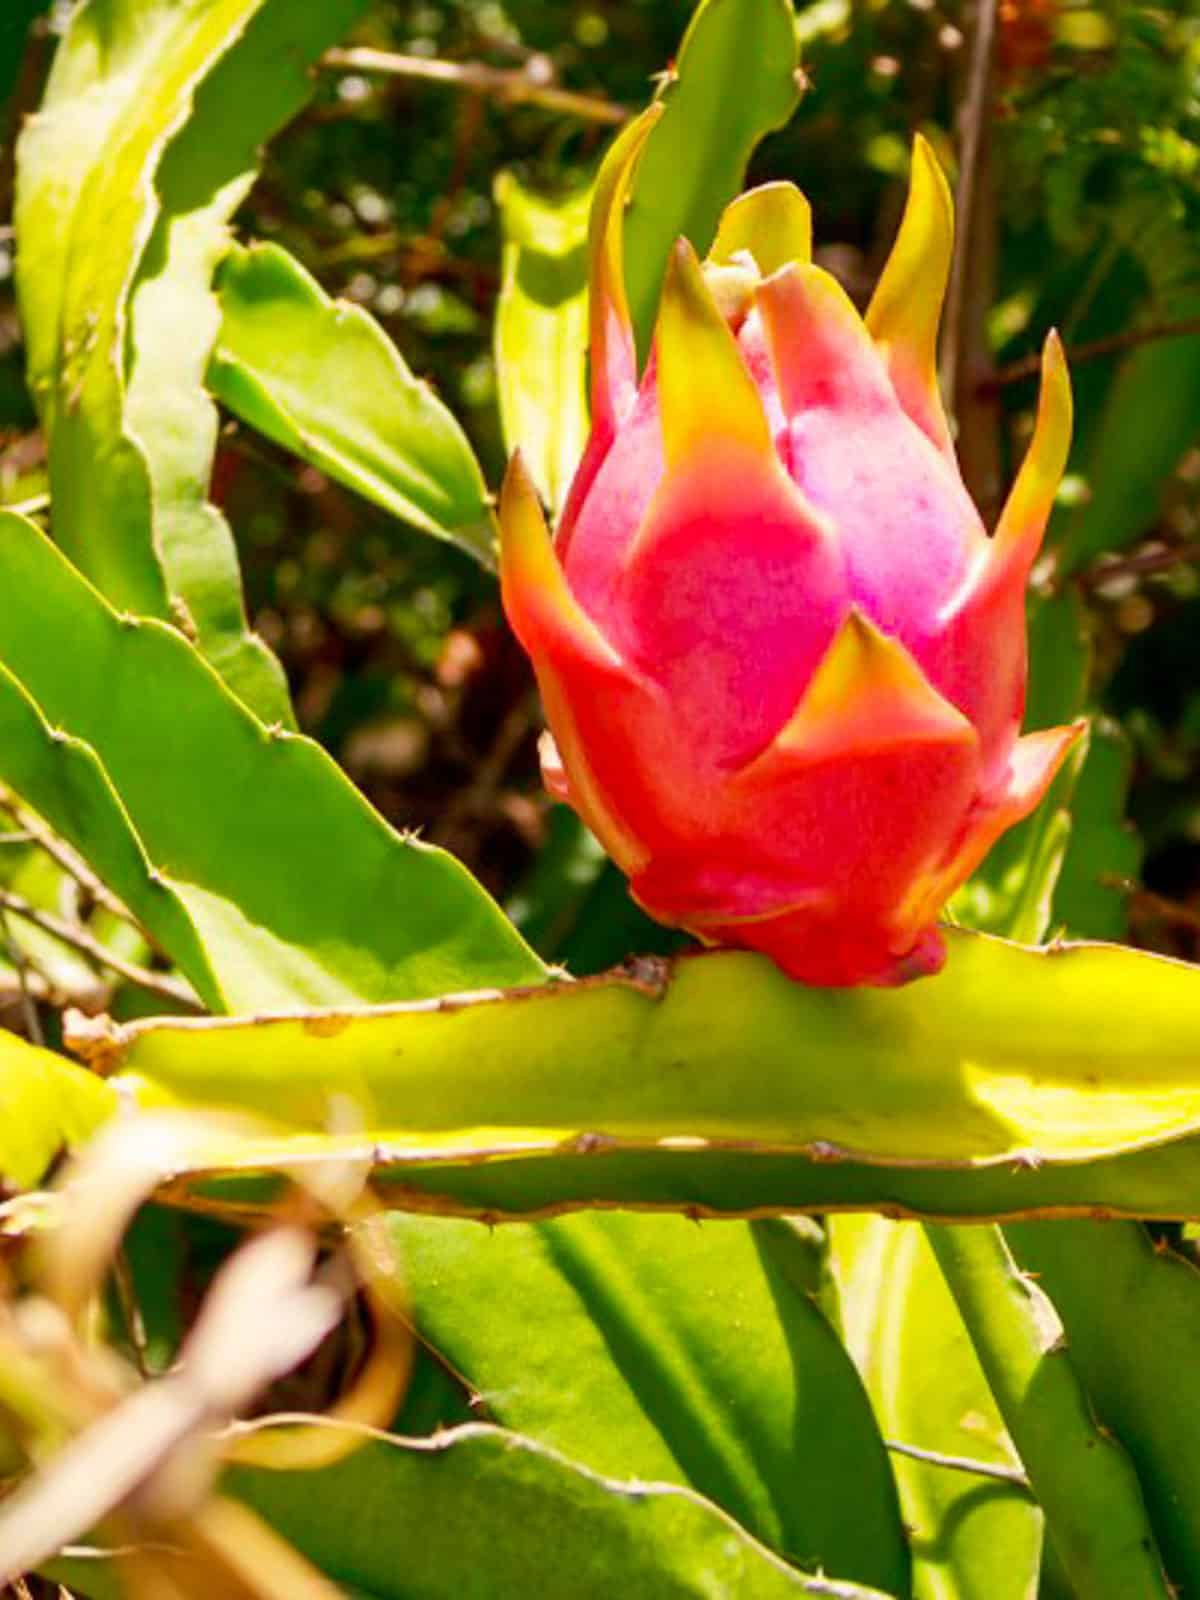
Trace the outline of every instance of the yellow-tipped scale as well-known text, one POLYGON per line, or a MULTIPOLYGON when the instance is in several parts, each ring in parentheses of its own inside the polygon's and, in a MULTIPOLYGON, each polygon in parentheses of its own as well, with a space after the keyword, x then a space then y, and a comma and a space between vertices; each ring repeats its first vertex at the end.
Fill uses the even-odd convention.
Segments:
POLYGON ((1058 334, 1051 330, 1043 347, 1039 401, 1033 437, 998 523, 994 540, 995 558, 1001 562, 1019 561, 1028 569, 1036 556, 1069 455, 1073 420, 1072 390, 1066 360, 1058 334))
POLYGON ((727 264, 738 251, 749 251, 762 275, 767 276, 793 261, 811 261, 812 237, 811 207, 802 193, 790 182, 773 182, 754 189, 736 198, 723 213, 709 259, 719 265, 727 264))
POLYGON ((939 322, 950 271, 954 237, 953 201, 947 181, 929 143, 918 134, 914 142, 909 194, 897 237, 865 316, 866 325, 883 356, 897 394, 904 409, 941 450, 953 457, 953 448, 937 381, 937 342, 939 322))
POLYGON ((814 763, 857 749, 883 750, 892 746, 924 743, 977 745, 978 737, 971 723, 931 685, 919 666, 902 644, 884 634, 857 609, 852 609, 827 650, 791 718, 765 752, 742 771, 746 774, 782 755, 794 754, 814 763))
POLYGON ((624 212, 632 177, 645 142, 664 110, 661 104, 652 104, 617 136, 603 161, 595 183, 588 230, 592 426, 606 428, 615 425, 613 396, 623 387, 634 389, 637 381, 636 356, 624 275, 624 212))
POLYGON ((657 375, 664 450, 668 468, 695 458, 717 443, 738 446, 774 458, 773 444, 762 402, 734 337, 717 306, 691 244, 682 239, 677 242, 669 260, 656 331, 657 375))

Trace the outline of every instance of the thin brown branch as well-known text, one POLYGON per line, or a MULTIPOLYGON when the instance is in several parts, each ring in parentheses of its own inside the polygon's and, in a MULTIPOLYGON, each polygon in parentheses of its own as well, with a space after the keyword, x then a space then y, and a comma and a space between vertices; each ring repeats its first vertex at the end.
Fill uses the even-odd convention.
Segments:
POLYGON ((148 1339, 144 1320, 136 1292, 132 1269, 126 1251, 122 1248, 116 1252, 113 1263, 113 1281, 140 1378, 145 1380, 152 1376, 148 1354, 148 1339))
POLYGON ((452 62, 361 47, 328 50, 318 64, 331 70, 352 71, 421 80, 487 96, 507 104, 535 104, 549 110, 593 122, 617 125, 628 119, 628 108, 603 98, 562 89, 545 79, 546 57, 535 55, 525 69, 503 69, 476 62, 452 62))
POLYGON ((428 834, 431 842, 450 849, 466 819, 489 815, 504 778, 517 752, 528 736, 537 714, 536 701, 523 695, 510 709, 502 721, 491 745, 479 766, 474 780, 454 797, 437 824, 428 834))
POLYGON ((1130 895, 1130 907, 1133 912, 1144 912, 1177 926, 1200 932, 1200 912, 1189 905, 1169 899, 1143 887, 1131 885, 1125 880, 1102 879, 1105 885, 1126 890, 1130 895))
POLYGON ((1077 584, 1085 591, 1100 589, 1115 579, 1131 576, 1144 576, 1170 571, 1179 566, 1200 561, 1200 542, 1189 542, 1167 548, 1146 551, 1121 558, 1110 558, 1098 562, 1077 576, 1077 584))
POLYGON ((204 1011, 204 1007, 190 986, 184 982, 149 970, 125 959, 106 947, 87 930, 79 925, 33 906, 22 898, 7 891, 0 891, 0 910, 7 911, 58 939, 89 959, 140 988, 195 1011, 204 1011))
MULTIPOLYGON (((1093 340, 1068 346, 1066 353, 1070 364, 1076 365, 1157 341, 1200 334, 1200 316, 1172 322, 1159 323, 1134 328, 1093 340)), ((1032 353, 999 368, 979 384, 980 392, 987 392, 1038 375, 1041 364, 1041 353, 1032 353)))
POLYGON ((959 372, 968 332, 964 318, 969 258, 973 245, 976 188, 988 110, 996 20, 997 0, 977 0, 966 88, 960 119, 960 152, 959 173, 955 203, 957 233, 944 313, 943 384, 948 407, 954 412, 959 372))
POLYGON ((108 888, 71 846, 61 839, 34 814, 26 809, 10 791, 0 785, 0 806, 17 824, 24 835, 50 856, 61 869, 80 886, 95 905, 104 909, 119 919, 131 924, 153 948, 161 950, 157 942, 122 901, 108 888))
POLYGON ((36 1003, 30 988, 27 959, 12 936, 7 917, 0 913, 0 942, 16 973, 20 1006, 26 1033, 30 1041, 39 1046, 44 1044, 44 1037, 36 1003))

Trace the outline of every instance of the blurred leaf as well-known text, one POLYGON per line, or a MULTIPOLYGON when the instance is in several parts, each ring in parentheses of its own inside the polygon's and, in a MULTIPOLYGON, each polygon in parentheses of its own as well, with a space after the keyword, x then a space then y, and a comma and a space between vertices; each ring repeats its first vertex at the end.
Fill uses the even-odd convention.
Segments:
POLYGON ((462 1002, 240 1022, 134 1024, 84 1042, 144 1105, 228 1105, 258 1112, 279 1132, 206 1157, 204 1169, 272 1163, 285 1150, 366 1155, 398 1182, 437 1194, 445 1211, 528 1211, 602 1199, 727 1211, 892 1203, 927 1215, 1020 1214, 1051 1206, 1100 1206, 1191 1216, 1200 1205, 1200 1179, 1187 1167, 1185 1140, 1200 1128, 1200 1092, 1193 1073, 1200 976, 1182 965, 1108 946, 1082 946, 1043 953, 952 930, 948 966, 936 977, 898 991, 810 989, 787 981, 764 959, 729 952, 633 969, 633 973, 462 1002), (324 1136, 331 1096, 356 1100, 364 1126, 344 1138, 324 1136))
POLYGON ((222 324, 207 378, 216 396, 243 421, 405 521, 428 533, 453 540, 487 566, 494 563, 492 526, 488 495, 479 465, 461 428, 427 383, 415 378, 380 326, 363 308, 330 299, 300 264, 278 246, 263 244, 229 253, 218 276, 222 324))
POLYGON ((0 1028, 0 1192, 6 1185, 21 1190, 38 1184, 62 1148, 84 1142, 99 1125, 118 1112, 118 1099, 114 1090, 100 1079, 54 1053, 29 1044, 0 1028))
POLYGON ((1059 542, 1061 565, 1072 572, 1098 555, 1127 547, 1149 532, 1156 519, 1168 481, 1185 452, 1200 435, 1200 335, 1151 342, 1131 354, 1117 372, 1083 469, 1090 490, 1087 503, 1064 520, 1059 542))
POLYGON ((1070 721, 1084 708, 1091 660, 1086 614, 1076 589, 1068 587, 1048 594, 1031 591, 1027 598, 1027 615, 1029 670, 1023 728, 1028 731, 1050 728, 1070 721))
POLYGON ((1132 764, 1130 743, 1119 724, 1100 716, 1093 721, 1083 765, 1075 785, 1071 807, 1071 834, 1053 900, 1053 920, 1072 936, 1119 941, 1127 934, 1128 884, 1138 876, 1142 852, 1139 837, 1124 818, 1132 764))
POLYGON ((597 1473, 687 1484, 725 1508, 752 1535, 801 1564, 902 1593, 908 1589, 908 1561, 890 1470, 860 1382, 839 1341, 792 1271, 789 1228, 757 1238, 744 1224, 696 1224, 672 1217, 585 1216, 485 1233, 474 1223, 393 1214, 389 1223, 413 1289, 418 1331, 482 1395, 490 1418, 553 1446, 597 1473), (497 1309, 481 1320, 480 1303, 497 1309))
POLYGON ((769 1553, 702 1497, 678 1487, 605 1478, 518 1434, 472 1424, 427 1440, 370 1444, 336 1466, 314 1474, 237 1470, 236 1491, 330 1576, 380 1600, 482 1600, 539 1593, 579 1600, 610 1600, 614 1594, 669 1600, 741 1595, 758 1600, 833 1593, 847 1600, 884 1600, 879 1592, 805 1576, 769 1553))
POLYGON ((546 837, 526 874, 506 904, 505 911, 525 937, 544 958, 553 960, 577 920, 607 861, 602 847, 569 806, 555 805, 548 814, 546 837))
POLYGON ((18 281, 29 354, 30 383, 47 431, 55 536, 71 557, 117 607, 182 623, 235 687, 270 718, 290 720, 285 686, 274 659, 246 629, 237 563, 228 529, 203 501, 216 424, 199 385, 214 327, 207 280, 225 241, 224 222, 253 178, 257 146, 308 97, 305 66, 359 8, 356 0, 313 11, 278 0, 186 0, 97 0, 76 8, 56 56, 42 108, 21 134, 17 209, 18 281), (181 128, 180 152, 163 153, 181 128), (194 109, 204 118, 194 131, 186 126, 194 109))
MULTIPOLYGON (((884 1437, 922 1450, 977 1461, 1010 1470, 1021 1470, 965 1328, 922 1229, 869 1216, 835 1216, 828 1222, 846 1342, 866 1381, 884 1437)), ((904 1519, 912 1540, 915 1592, 919 1595, 953 1595, 956 1600, 1021 1600, 1035 1592, 1042 1554, 1042 1514, 1028 1492, 1017 1485, 940 1466, 899 1453, 892 1455, 904 1519)))
MULTIPOLYGON (((186 909, 217 981, 223 1007, 251 1010, 268 1006, 407 998, 481 984, 535 982, 544 970, 484 892, 452 856, 395 833, 368 805, 320 748, 297 735, 263 728, 232 696, 178 632, 158 622, 119 619, 32 524, 9 513, 0 520, 0 583, 9 593, 38 594, 39 606, 0 606, 0 660, 52 724, 95 749, 147 854, 186 909), (47 648, 49 618, 64 645, 47 648)), ((116 840, 110 803, 88 771, 86 794, 102 815, 101 860, 88 827, 67 834, 103 874, 112 854, 124 852, 126 877, 134 876, 127 836, 116 840)), ((39 783, 53 782, 44 753, 31 746, 39 783)), ((65 809, 60 802, 44 813, 54 823, 65 809)), ((48 801, 21 791, 36 810, 48 801)))
POLYGON ((560 511, 588 434, 588 411, 585 384, 588 331, 586 243, 590 190, 553 202, 524 189, 510 171, 499 175, 494 189, 503 228, 502 283, 496 310, 495 348, 501 415, 508 450, 520 448, 542 499, 556 512, 560 511))
POLYGON ((664 76, 661 97, 667 109, 647 141, 636 172, 625 228, 625 273, 631 313, 642 357, 647 352, 669 249, 678 237, 686 236, 703 256, 713 240, 720 213, 740 189, 749 157, 762 136, 788 121, 799 99, 796 22, 790 0, 701 0, 682 40, 676 60, 664 76))
MULTIPOLYGON (((967 926, 1031 944, 1042 941, 1049 932, 1054 918, 1054 895, 1071 842, 1076 787, 1087 753, 1077 745, 1034 813, 1002 834, 980 867, 950 901, 950 914, 967 926)), ((1050 596, 1031 591, 1028 600, 1029 656, 1030 668, 1024 728, 1029 731, 1060 725, 1076 717, 1084 704, 1090 655, 1081 600, 1072 587, 1050 596)))

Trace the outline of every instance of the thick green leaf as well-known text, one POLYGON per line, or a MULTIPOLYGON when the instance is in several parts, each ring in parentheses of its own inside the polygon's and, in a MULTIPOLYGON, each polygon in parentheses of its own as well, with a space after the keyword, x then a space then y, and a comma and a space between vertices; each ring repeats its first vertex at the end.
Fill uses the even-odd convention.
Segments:
POLYGON ((700 1600, 723 1595, 765 1600, 809 1594, 864 1600, 880 1592, 803 1575, 770 1554, 702 1497, 678 1487, 605 1478, 518 1434, 470 1424, 421 1443, 371 1444, 332 1468, 305 1474, 239 1469, 234 1478, 239 1495, 261 1511, 327 1574, 381 1600, 486 1600, 537 1594, 581 1600, 610 1600, 616 1593, 634 1600, 700 1600))
POLYGON ((942 974, 899 990, 825 991, 791 983, 763 958, 732 952, 569 984, 354 1013, 197 1024, 165 1020, 133 1025, 122 1037, 127 1065, 172 1097, 227 1102, 306 1125, 324 1090, 337 1083, 361 1083, 379 1135, 414 1154, 549 1151, 584 1134, 636 1148, 683 1136, 714 1144, 801 1150, 814 1144, 829 1158, 962 1164, 1083 1161, 1185 1136, 1200 1128, 1200 1085, 1192 1069, 1200 1010, 1200 973, 1188 966, 1117 947, 1083 945, 1042 952, 951 930, 949 960, 942 974), (1096 993, 1106 996, 1106 1027, 1094 1028, 1096 993), (292 1106, 278 1103, 281 1082, 296 1096, 292 1106))
POLYGON ((1046 1533, 1075 1592, 1099 1600, 1123 1600, 1130 1594, 1166 1600, 1171 1594, 1136 1475, 1124 1450, 1098 1425, 1054 1307, 1038 1284, 1018 1271, 999 1228, 930 1227, 925 1232, 970 1335, 983 1371, 1046 1518, 1046 1533))
POLYGON ((939 976, 901 990, 824 991, 789 983, 766 960, 739 953, 714 954, 544 990, 259 1022, 134 1024, 113 1034, 106 1051, 145 1104, 226 1104, 256 1111, 290 1132, 280 1143, 238 1149, 234 1164, 251 1167, 271 1148, 346 1148, 323 1138, 331 1095, 358 1097, 365 1128, 358 1142, 398 1180, 442 1195, 448 1210, 531 1209, 602 1199, 726 1210, 854 1205, 906 1207, 933 1215, 1012 1215, 1057 1205, 1192 1216, 1200 1205, 1200 1176, 1179 1153, 1200 1128, 1200 1090, 1193 1071, 1200 1014, 1200 974, 1187 966, 1111 946, 1081 946, 1042 953, 951 930, 949 963, 939 976), (1105 1027, 1096 1028, 1096 994, 1105 995, 1105 1027))
POLYGON ((506 171, 494 185, 503 233, 502 282, 496 312, 494 345, 503 433, 510 452, 519 447, 542 498, 556 511, 560 510, 587 439, 588 414, 585 378, 588 334, 587 277, 587 230, 590 190, 556 201, 537 196, 506 171))
MULTIPOLYGON (((285 731, 266 729, 241 706, 180 634, 162 623, 119 618, 32 524, 9 513, 0 520, 0 584, 7 592, 39 596, 39 606, 0 606, 0 661, 31 695, 50 724, 91 745, 113 783, 153 866, 166 875, 198 932, 225 1006, 233 1009, 426 995, 477 983, 487 974, 500 983, 536 981, 543 970, 487 896, 453 858, 389 829, 316 744, 285 731)), ((90 854, 89 828, 80 826, 72 841, 90 854)))
POLYGON ((17 793, 83 855, 170 955, 206 1002, 220 1009, 222 992, 195 925, 176 887, 149 863, 143 845, 92 747, 51 727, 30 697, 8 670, 0 664, 0 781, 17 793))
POLYGON ((62 1148, 82 1142, 118 1109, 117 1093, 105 1082, 52 1052, 31 1045, 0 1028, 0 1192, 7 1188, 25 1189, 38 1183, 62 1148))
POLYGON ((236 557, 227 527, 203 502, 215 431, 213 413, 199 386, 214 328, 207 279, 225 242, 224 223, 252 177, 256 146, 307 97, 304 67, 357 9, 357 0, 312 10, 275 0, 94 0, 76 7, 56 58, 41 111, 26 125, 19 148, 18 282, 29 353, 30 382, 47 430, 55 536, 74 561, 116 605, 136 613, 181 621, 239 691, 270 717, 291 717, 278 664, 246 629, 236 557), (186 126, 195 105, 204 122, 186 126), (164 152, 182 128, 178 151, 164 152))
POLYGON ((908 1591, 908 1558, 890 1471, 860 1383, 837 1338, 793 1270, 793 1255, 807 1247, 786 1232, 756 1240, 747 1226, 731 1223, 696 1224, 675 1217, 585 1216, 486 1233, 474 1223, 395 1214, 389 1223, 413 1290, 419 1332, 478 1391, 489 1418, 551 1445, 597 1473, 687 1484, 720 1505, 757 1539, 800 1563, 899 1593, 908 1591), (495 1308, 481 1319, 480 1304, 495 1308))
POLYGON ((1200 1281, 1195 1266, 1168 1252, 1156 1250, 1144 1229, 1133 1224, 1103 1225, 1085 1222, 1059 1222, 1052 1226, 1010 1225, 1004 1231, 1020 1265, 1031 1273, 1052 1298, 1064 1324, 1071 1361, 1085 1381, 1098 1419, 1124 1446, 1136 1466, 1171 1578, 1185 1595, 1200 1586, 1200 1529, 1194 1512, 1200 1495, 1200 1403, 1190 1376, 1200 1335, 1200 1281))
POLYGON ((451 539, 488 566, 494 562, 492 520, 482 472, 460 425, 426 382, 416 379, 382 329, 363 308, 329 298, 313 278, 282 248, 264 244, 229 254, 218 278, 223 323, 207 378, 218 399, 251 426, 397 516, 428 533, 451 539))
POLYGON ((190 116, 169 145, 156 175, 159 214, 139 267, 128 310, 133 358, 126 404, 126 428, 143 450, 150 473, 155 537, 179 622, 183 620, 200 648, 233 689, 264 721, 294 722, 283 671, 263 643, 246 627, 237 554, 228 525, 206 498, 218 431, 218 411, 204 388, 205 372, 221 318, 211 284, 217 263, 229 246, 228 220, 255 180, 262 145, 307 102, 313 86, 307 65, 339 38, 362 8, 363 0, 336 0, 318 7, 295 6, 290 0, 266 0, 237 41, 196 90, 190 116))
MULTIPOLYGON (((866 1382, 885 1438, 920 1450, 975 1461, 1011 1472, 1021 1468, 966 1332, 922 1229, 869 1216, 836 1216, 829 1223, 841 1312, 847 1343, 866 1382)), ((898 1454, 893 1459, 904 1521, 912 1537, 915 1593, 919 1596, 954 1596, 956 1600, 1021 1600, 1035 1592, 1042 1556, 1042 1515, 1028 1492, 1018 1485, 898 1454)))
POLYGON ((683 235, 704 255, 712 241, 721 211, 740 190, 749 156, 763 135, 787 122, 798 100, 796 20, 789 0, 701 0, 662 88, 665 111, 649 137, 637 170, 625 230, 625 269, 630 308, 641 353, 647 352, 669 249, 683 235))

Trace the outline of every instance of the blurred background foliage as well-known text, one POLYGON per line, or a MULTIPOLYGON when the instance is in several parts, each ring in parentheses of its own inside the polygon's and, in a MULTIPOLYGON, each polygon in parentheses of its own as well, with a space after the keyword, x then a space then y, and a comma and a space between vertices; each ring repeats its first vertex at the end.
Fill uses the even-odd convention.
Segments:
MULTIPOLYGON (((1123 729, 1132 768, 1127 817, 1144 842, 1144 884, 1110 884, 1139 943, 1189 956, 1200 954, 1200 65, 1200 12, 1186 0, 1150 5, 1127 0, 1001 0, 975 204, 955 384, 966 473, 985 512, 997 503, 1031 426, 1032 358, 1049 326, 1059 326, 1072 353, 1080 416, 1075 468, 1064 489, 1042 587, 1077 602, 1091 646, 1091 700, 1123 729)), ((465 424, 493 487, 504 465, 491 343, 502 251, 493 184, 502 169, 551 198, 585 184, 622 108, 640 106, 683 35, 692 0, 377 0, 352 38, 321 65, 313 104, 267 151, 262 177, 238 217, 239 237, 284 243, 331 293, 367 307, 465 424), (500 73, 483 89, 419 76, 429 63, 481 64, 500 73), (397 73, 365 69, 348 48, 408 58, 397 73), (536 90, 559 87, 582 97, 571 110, 543 102, 536 90)), ((545 954, 587 971, 671 938, 644 921, 570 816, 548 806, 537 777, 538 710, 529 666, 504 626, 494 581, 456 548, 414 534, 397 539, 386 515, 231 421, 223 433, 213 492, 238 535, 253 623, 284 660, 302 726, 326 745, 389 818, 455 850, 504 902, 545 954)), ((791 177, 813 200, 820 258, 864 304, 899 221, 912 132, 924 130, 954 172, 954 113, 967 96, 977 11, 954 0, 818 0, 797 7, 806 85, 798 115, 758 149, 748 178, 791 177)), ((0 46, 0 503, 36 504, 44 488, 42 442, 32 419, 12 290, 12 136, 37 101, 64 9, 31 0, 5 0, 0 46)))

